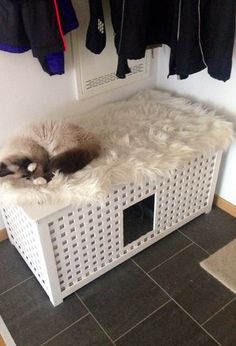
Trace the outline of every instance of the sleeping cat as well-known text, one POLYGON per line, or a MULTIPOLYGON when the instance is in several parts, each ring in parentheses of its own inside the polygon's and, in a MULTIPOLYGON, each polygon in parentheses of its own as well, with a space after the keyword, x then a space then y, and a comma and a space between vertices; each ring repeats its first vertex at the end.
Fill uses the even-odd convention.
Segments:
POLYGON ((32 179, 35 184, 42 184, 51 180, 55 171, 59 171, 65 174, 71 174, 81 169, 89 163, 90 161, 99 156, 101 147, 98 139, 92 134, 75 124, 64 121, 45 121, 32 125, 24 130, 23 134, 15 137, 7 143, 4 147, 0 149, 0 177, 11 176, 14 178, 23 178, 32 179))

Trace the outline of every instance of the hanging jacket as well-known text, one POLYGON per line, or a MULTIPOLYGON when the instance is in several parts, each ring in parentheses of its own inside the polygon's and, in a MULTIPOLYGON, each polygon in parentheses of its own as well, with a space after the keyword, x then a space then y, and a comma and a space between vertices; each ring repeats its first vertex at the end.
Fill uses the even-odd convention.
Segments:
MULTIPOLYGON (((169 75, 179 75, 181 79, 186 78, 191 74, 201 71, 207 67, 209 74, 213 77, 224 81, 229 79, 232 65, 232 55, 235 30, 235 0, 225 0, 223 6, 221 0, 134 0, 110 0, 111 14, 112 22, 115 34, 115 44, 119 60, 117 72, 118 77, 124 78, 127 70, 127 59, 140 59, 144 57, 146 49, 151 45, 156 45, 167 44, 171 49, 169 68, 169 75)), ((101 5, 102 0, 97 0, 100 4, 101 5)), ((89 6, 97 6, 94 3, 89 6)))
POLYGON ((115 44, 119 58, 117 73, 117 77, 126 77, 123 73, 127 64, 127 59, 140 59, 144 57, 147 48, 159 45, 166 44, 170 46, 175 39, 175 32, 177 27, 178 17, 178 0, 141 0, 137 2, 134 0, 110 0, 111 14, 112 21, 115 34, 115 44))
POLYGON ((179 19, 176 40, 171 42, 170 72, 168 73, 171 75, 177 74, 182 79, 186 78, 191 74, 202 70, 206 68, 211 77, 224 81, 229 80, 232 66, 232 60, 235 32, 235 18, 236 0, 224 0, 224 4, 219 0, 181 0, 179 4, 179 19))
POLYGON ((100 54, 103 50, 105 48, 106 42, 106 33, 104 17, 103 9, 101 0, 89 0, 90 16, 90 20, 87 32, 86 43, 86 47, 91 51, 96 54, 100 54))
POLYGON ((64 51, 66 46, 64 34, 78 27, 78 22, 72 5, 71 0, 39 0, 35 1, 27 0, 1 0, 0 5, 0 49, 8 52, 17 53, 22 53, 31 49, 33 56, 37 58, 45 72, 51 75, 64 73, 64 51))
MULTIPOLYGON (((167 0, 163 1, 153 0, 110 0, 111 18, 114 31, 114 39, 118 57, 118 64, 116 74, 119 78, 125 78, 126 74, 130 72, 127 61, 129 59, 140 59, 144 57, 148 46, 166 44, 170 45, 176 22, 176 10, 178 10, 178 0, 167 0), (163 30, 165 26, 166 30, 163 30)), ((99 17, 104 17, 102 7, 102 0, 90 0, 90 22, 97 23, 99 17), (97 16, 93 16, 96 12, 97 16)), ((95 38, 98 30, 96 25, 91 26, 90 23, 88 30, 86 47, 93 52, 97 53, 101 52, 105 45, 97 52, 95 46, 97 42, 95 38)))

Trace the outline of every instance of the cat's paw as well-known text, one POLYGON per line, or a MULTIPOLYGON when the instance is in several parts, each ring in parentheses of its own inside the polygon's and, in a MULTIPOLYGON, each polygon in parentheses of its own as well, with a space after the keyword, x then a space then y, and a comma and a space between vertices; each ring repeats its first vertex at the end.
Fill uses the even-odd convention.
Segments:
POLYGON ((33 162, 29 164, 27 168, 28 171, 30 172, 34 172, 35 171, 37 167, 37 163, 33 162))
POLYGON ((42 177, 39 177, 33 180, 33 182, 34 185, 43 185, 47 184, 47 180, 46 179, 42 177))

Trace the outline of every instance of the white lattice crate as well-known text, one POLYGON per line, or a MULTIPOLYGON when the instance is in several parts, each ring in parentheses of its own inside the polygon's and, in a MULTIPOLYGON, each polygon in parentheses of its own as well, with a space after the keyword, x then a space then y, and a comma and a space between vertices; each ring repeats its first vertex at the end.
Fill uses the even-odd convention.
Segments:
MULTIPOLYGON (((174 170, 168 177, 158 177, 153 181, 145 181, 137 187, 132 183, 115 187, 109 194, 103 204, 73 205, 47 208, 39 207, 34 209, 15 207, 6 207, 2 210, 9 238, 27 263, 55 306, 61 303, 65 297, 152 244, 201 214, 211 210, 221 156, 221 152, 200 155, 179 169, 174 170), (149 226, 142 224, 137 234, 130 234, 132 227, 132 220, 127 216, 140 201, 147 201, 152 214, 149 219, 149 226)), ((134 217, 135 228, 138 224, 134 217)), ((140 224, 143 219, 139 218, 140 224)))

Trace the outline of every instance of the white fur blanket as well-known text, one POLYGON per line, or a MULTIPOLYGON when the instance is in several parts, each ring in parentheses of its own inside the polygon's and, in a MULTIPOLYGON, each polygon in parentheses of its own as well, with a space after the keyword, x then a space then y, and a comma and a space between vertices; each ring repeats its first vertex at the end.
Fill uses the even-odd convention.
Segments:
POLYGON ((147 178, 152 179, 157 176, 164 176, 174 169, 179 167, 200 153, 218 150, 225 150, 233 139, 233 125, 214 112, 200 104, 194 103, 186 99, 174 97, 167 93, 155 90, 147 90, 137 94, 128 100, 105 105, 90 115, 69 119, 75 122, 97 134, 102 142, 102 152, 101 156, 83 169, 68 177, 58 174, 46 186, 35 186, 29 181, 14 181, 8 178, 1 179, 0 186, 0 194, 2 203, 22 205, 33 204, 78 203, 102 200, 117 184, 124 184, 132 181, 136 184, 147 178))

